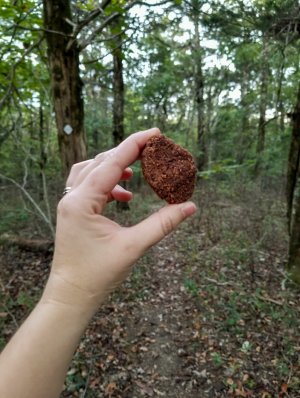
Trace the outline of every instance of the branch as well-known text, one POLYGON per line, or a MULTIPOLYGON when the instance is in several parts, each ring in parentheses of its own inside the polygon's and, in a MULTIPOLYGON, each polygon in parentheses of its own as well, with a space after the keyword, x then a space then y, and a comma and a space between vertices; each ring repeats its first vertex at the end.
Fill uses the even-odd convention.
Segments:
POLYGON ((102 4, 100 5, 99 5, 98 9, 93 10, 88 16, 77 25, 73 35, 74 40, 75 39, 80 31, 92 21, 97 18, 100 14, 102 14, 105 9, 111 2, 111 0, 103 0, 102 4))
MULTIPOLYGON (((115 12, 109 16, 106 20, 104 20, 102 24, 92 32, 88 38, 80 43, 78 44, 79 51, 81 51, 87 47, 97 35, 103 31, 105 27, 118 17, 121 16, 121 12, 115 12)), ((135 5, 138 4, 138 0, 134 0, 128 4, 123 8, 123 12, 127 11, 135 5)), ((68 51, 75 41, 75 39, 70 43, 68 44, 67 49, 68 51)))
POLYGON ((37 211, 41 218, 42 218, 49 228, 54 239, 55 233, 54 228, 51 221, 46 215, 41 208, 36 202, 27 190, 15 180, 0 173, 0 178, 10 182, 14 185, 19 189, 21 190, 21 191, 33 206, 37 211))
POLYGON ((150 4, 145 1, 138 0, 136 3, 136 4, 143 5, 148 7, 152 7, 164 5, 170 3, 171 0, 163 0, 155 4, 150 4))
POLYGON ((16 62, 11 68, 10 74, 10 78, 11 80, 8 88, 6 92, 0 101, 0 111, 3 106, 3 105, 7 98, 11 93, 14 85, 13 84, 13 80, 15 73, 16 69, 18 66, 31 51, 36 47, 38 47, 43 40, 45 36, 41 36, 38 41, 32 44, 23 54, 20 58, 20 59, 16 61, 16 62))
POLYGON ((40 32, 50 33, 60 35, 66 37, 72 38, 74 36, 72 35, 64 33, 66 32, 51 30, 52 29, 47 29, 42 27, 38 28, 35 28, 25 27, 21 25, 15 24, 15 25, 17 28, 25 31, 40 32))
POLYGON ((285 303, 283 301, 279 301, 271 298, 270 297, 266 297, 261 295, 257 295, 257 296, 260 300, 272 303, 277 305, 281 306, 285 303))
MULTIPOLYGON (((80 43, 78 47, 79 49, 79 51, 81 51, 87 47, 93 40, 97 35, 103 31, 105 27, 120 15, 118 12, 114 12, 116 13, 111 14, 99 27, 92 32, 88 38, 80 43)), ((69 46, 69 44, 67 48, 68 50, 69 46)))
POLYGON ((269 124, 269 123, 279 118, 280 116, 281 115, 276 115, 271 118, 267 120, 262 124, 265 126, 269 124))
POLYGON ((54 241, 50 239, 30 239, 19 236, 12 236, 7 234, 3 234, 1 235, 0 236, 0 240, 1 244, 6 246, 9 247, 15 246, 23 250, 34 252, 43 252, 47 253, 53 249, 53 245, 54 241))
MULTIPOLYGON (((114 46, 112 49, 104 54, 97 58, 88 60, 83 62, 84 65, 87 65, 101 61, 103 59, 114 52, 114 50, 118 49, 121 46, 114 46)), ((120 36, 122 36, 125 32, 125 30, 113 36, 108 37, 101 39, 101 42, 110 41, 114 40, 115 39, 120 36)), ((130 41, 130 40, 129 36, 128 38, 122 41, 122 45, 123 45, 130 41)), ((137 31, 137 27, 136 29, 132 29, 133 33, 137 31)), ((109 69, 108 72, 110 72, 109 69)))
POLYGON ((235 284, 234 283, 229 281, 227 282, 221 282, 215 279, 207 277, 204 278, 204 279, 211 283, 213 283, 217 285, 218 286, 235 286, 235 284))
POLYGON ((78 35, 82 30, 87 25, 94 20, 101 14, 103 14, 103 12, 107 6, 111 3, 111 0, 103 0, 102 4, 96 9, 90 12, 90 14, 83 20, 76 25, 75 26, 72 36, 72 38, 68 43, 66 49, 68 52, 70 49, 74 44, 78 35))

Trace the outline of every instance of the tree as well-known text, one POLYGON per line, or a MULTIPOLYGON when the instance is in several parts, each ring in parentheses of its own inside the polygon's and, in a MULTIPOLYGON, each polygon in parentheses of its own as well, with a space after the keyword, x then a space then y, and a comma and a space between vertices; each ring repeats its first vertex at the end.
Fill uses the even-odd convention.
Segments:
POLYGON ((135 2, 131 1, 126 5, 122 0, 119 5, 109 0, 103 0, 99 7, 90 9, 89 6, 78 14, 85 12, 85 18, 77 18, 78 22, 72 18, 71 1, 55 0, 43 0, 44 12, 44 25, 46 33, 53 100, 58 134, 58 139, 64 174, 66 176, 74 163, 84 160, 87 154, 86 139, 84 127, 84 104, 79 66, 80 66, 79 55, 98 35, 122 13, 130 8, 135 2), (82 34, 82 41, 77 39, 82 34), (99 16, 100 21, 96 21, 99 16))
POLYGON ((256 161, 254 169, 255 176, 258 177, 261 173, 263 159, 263 155, 265 147, 266 121, 266 113, 268 101, 267 102, 268 90, 268 81, 269 69, 268 64, 269 52, 269 48, 268 39, 264 33, 262 41, 261 66, 260 68, 261 72, 260 88, 259 111, 259 116, 257 137, 256 156, 256 161))
POLYGON ((207 147, 205 131, 204 99, 204 79, 202 67, 202 53, 200 31, 200 20, 202 1, 196 0, 191 1, 191 9, 189 10, 190 18, 192 19, 194 27, 193 52, 193 57, 195 62, 194 79, 195 98, 197 117, 197 166, 199 171, 203 171, 207 166, 208 160, 207 147))
POLYGON ((119 145, 124 138, 124 90, 123 67, 123 52, 122 48, 123 44, 123 37, 124 35, 122 31, 123 28, 121 19, 119 18, 115 20, 111 30, 114 37, 112 41, 113 69, 113 132, 114 146, 119 145))
POLYGON ((288 227, 290 234, 289 254, 288 263, 288 270, 291 278, 299 284, 300 284, 300 194, 296 195, 296 187, 299 176, 300 158, 300 83, 299 85, 297 99, 294 111, 292 115, 292 133, 290 150, 289 155, 287 181, 287 205, 288 227), (293 209, 295 210, 293 215, 293 209))
POLYGON ((68 44, 73 31, 72 20, 71 6, 68 1, 58 0, 44 1, 44 24, 46 31, 46 38, 48 46, 48 58, 50 71, 54 110, 55 110, 56 122, 58 133, 58 139, 63 169, 63 174, 67 176, 72 165, 85 159, 87 154, 86 143, 86 139, 84 129, 84 106, 82 92, 82 82, 79 71, 79 49, 77 40, 73 41, 72 45, 68 49, 68 44))
MULTIPOLYGON (((114 146, 118 145, 123 141, 124 137, 124 90, 123 67, 123 53, 122 49, 124 32, 123 34, 124 24, 120 16, 114 22, 111 29, 111 33, 113 34, 112 46, 113 64, 113 134, 114 146)), ((129 210, 129 206, 127 202, 117 202, 117 208, 120 210, 129 210)), ((126 189, 126 182, 122 182, 122 186, 126 189)))

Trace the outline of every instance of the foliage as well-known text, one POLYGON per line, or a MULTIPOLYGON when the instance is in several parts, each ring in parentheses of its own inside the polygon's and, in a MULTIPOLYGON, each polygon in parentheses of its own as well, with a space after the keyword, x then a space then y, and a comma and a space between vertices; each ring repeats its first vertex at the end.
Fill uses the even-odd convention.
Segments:
MULTIPOLYGON (((81 55, 81 75, 84 85, 86 124, 89 152, 91 156, 110 147, 112 143, 112 64, 110 35, 124 34, 124 77, 126 82, 125 123, 127 134, 155 125, 177 141, 186 146, 197 156, 195 98, 193 79, 195 71, 193 56, 192 32, 185 26, 191 26, 196 8, 200 6, 198 15, 201 25, 201 57, 203 64, 205 109, 207 144, 209 148, 209 171, 214 172, 216 163, 224 165, 254 164, 258 125, 260 74, 261 68, 267 66, 260 63, 262 47, 261 33, 266 32, 273 38, 270 49, 269 76, 265 153, 263 158, 264 174, 273 177, 283 175, 285 171, 289 139, 289 120, 286 116, 293 108, 297 83, 299 76, 297 41, 294 31, 285 29, 286 17, 295 7, 295 1, 281 1, 280 6, 267 1, 244 3, 214 1, 209 6, 201 1, 195 1, 192 9, 186 1, 175 1, 160 7, 134 6, 131 11, 125 11, 126 2, 112 2, 105 10, 104 17, 109 17, 113 13, 124 13, 124 25, 114 25, 116 29, 108 27, 87 46, 81 55)), ((31 1, 17 2, 13 8, 8 1, 2 1, 0 26, 4 33, 1 39, 2 54, 0 64, 1 166, 6 175, 20 180, 25 172, 19 167, 30 154, 33 164, 38 165, 40 161, 38 128, 38 115, 40 105, 44 110, 44 123, 47 127, 47 159, 46 172, 50 177, 57 173, 57 168, 53 171, 53 165, 59 164, 51 105, 47 59, 42 29, 42 11, 40 5, 31 1)), ((83 21, 95 12, 95 2, 71 2, 74 20, 83 21)), ((94 20, 89 28, 97 29, 102 20, 94 20)), ((78 36, 81 41, 88 32, 85 26, 78 36)), ((29 171, 31 176, 39 173, 39 167, 35 167, 29 171)))

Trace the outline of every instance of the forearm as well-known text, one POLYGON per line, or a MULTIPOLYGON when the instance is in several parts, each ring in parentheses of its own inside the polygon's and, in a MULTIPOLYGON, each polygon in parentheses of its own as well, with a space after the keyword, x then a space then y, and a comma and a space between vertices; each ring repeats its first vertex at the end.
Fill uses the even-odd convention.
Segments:
POLYGON ((77 307, 51 300, 43 297, 31 314, 17 332, 0 356, 0 397, 11 398, 56 398, 60 395, 67 370, 75 350, 86 327, 94 311, 88 311, 82 307, 77 307))

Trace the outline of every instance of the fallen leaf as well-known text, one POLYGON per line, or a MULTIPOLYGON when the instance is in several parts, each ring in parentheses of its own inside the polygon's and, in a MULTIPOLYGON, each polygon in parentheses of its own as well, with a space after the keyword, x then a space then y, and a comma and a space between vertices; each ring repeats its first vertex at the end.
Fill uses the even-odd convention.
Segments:
POLYGON ((288 393, 288 385, 287 383, 283 383, 281 386, 281 387, 280 395, 278 396, 282 397, 288 393))
POLYGON ((7 312, 0 312, 0 318, 4 318, 9 314, 7 312))
POLYGON ((112 382, 108 384, 105 389, 105 393, 109 395, 110 397, 111 395, 114 391, 115 391, 117 387, 116 383, 112 382))

